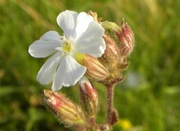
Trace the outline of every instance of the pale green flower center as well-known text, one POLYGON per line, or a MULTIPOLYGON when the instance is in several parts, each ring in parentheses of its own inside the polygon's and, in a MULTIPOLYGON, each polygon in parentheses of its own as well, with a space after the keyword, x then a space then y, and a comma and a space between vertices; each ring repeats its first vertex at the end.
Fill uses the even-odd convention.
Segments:
POLYGON ((61 47, 57 47, 56 50, 57 50, 64 53, 65 54, 69 54, 75 58, 76 60, 77 61, 82 64, 83 63, 82 60, 84 59, 85 55, 76 51, 73 47, 72 44, 73 42, 68 40, 63 37, 64 41, 61 47))
POLYGON ((65 44, 64 42, 62 48, 64 52, 69 53, 70 53, 71 49, 71 43, 69 41, 65 41, 65 44))

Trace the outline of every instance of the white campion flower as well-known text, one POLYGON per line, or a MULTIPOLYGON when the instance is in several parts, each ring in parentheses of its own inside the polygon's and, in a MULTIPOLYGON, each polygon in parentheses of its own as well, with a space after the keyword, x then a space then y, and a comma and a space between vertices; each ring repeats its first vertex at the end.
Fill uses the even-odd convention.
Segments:
POLYGON ((53 81, 52 90, 58 90, 62 88, 62 86, 68 87, 74 85, 82 78, 86 71, 86 67, 79 64, 76 60, 76 56, 80 54, 88 54, 94 57, 100 57, 104 52, 106 47, 105 42, 103 38, 104 30, 98 22, 94 21, 93 17, 84 12, 79 13, 72 11, 66 10, 58 15, 56 20, 61 29, 62 29, 65 35, 61 36, 55 31, 49 31, 42 36, 39 40, 37 40, 31 44, 28 51, 32 57, 39 58, 43 58, 53 54, 45 63, 41 68, 37 75, 37 80, 42 84, 48 84, 53 81))

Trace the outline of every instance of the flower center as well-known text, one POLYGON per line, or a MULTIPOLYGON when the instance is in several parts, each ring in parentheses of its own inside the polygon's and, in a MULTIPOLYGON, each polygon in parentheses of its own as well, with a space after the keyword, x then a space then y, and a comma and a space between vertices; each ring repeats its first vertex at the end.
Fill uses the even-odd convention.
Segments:
POLYGON ((69 41, 65 41, 65 43, 63 43, 63 51, 66 53, 70 53, 71 49, 71 43, 69 41))

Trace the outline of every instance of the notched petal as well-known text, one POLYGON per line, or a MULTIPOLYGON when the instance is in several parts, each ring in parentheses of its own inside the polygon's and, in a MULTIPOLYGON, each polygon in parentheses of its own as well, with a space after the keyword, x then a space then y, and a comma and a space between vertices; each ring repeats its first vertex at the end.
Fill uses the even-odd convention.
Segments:
POLYGON ((61 36, 57 33, 59 32, 53 31, 49 31, 45 33, 40 39, 40 40, 45 41, 49 41, 60 42, 61 36))
POLYGON ((100 57, 104 52, 106 48, 106 46, 105 42, 103 38, 104 33, 104 29, 102 28, 100 24, 94 21, 90 23, 89 26, 85 32, 79 37, 75 44, 76 45, 74 45, 78 52, 79 52, 91 55, 95 57, 100 57))
POLYGON ((61 36, 55 31, 49 31, 45 33, 40 39, 41 40, 37 40, 32 43, 29 47, 28 51, 30 55, 36 58, 43 58, 48 56, 55 52, 56 50, 55 51, 56 47, 62 46, 61 45, 63 41, 62 39, 61 41, 61 36))
POLYGON ((48 84, 53 80, 55 72, 56 72, 57 68, 58 64, 59 65, 61 57, 62 57, 60 53, 58 51, 57 53, 52 56, 52 57, 47 60, 41 68, 39 72, 38 71, 37 79, 40 83, 44 85, 48 84))
POLYGON ((58 24, 61 28, 63 30, 64 34, 68 40, 72 35, 76 24, 76 21, 78 14, 77 12, 67 10, 63 12, 58 15, 56 20, 58 24))
POLYGON ((60 44, 60 43, 52 41, 51 42, 49 41, 36 40, 36 41, 32 43, 29 47, 28 51, 30 55, 36 58, 42 58, 46 57, 50 55, 56 51, 55 48, 59 46, 60 44))
POLYGON ((76 39, 86 31, 89 25, 93 20, 93 17, 90 15, 84 12, 83 12, 79 13, 79 14, 77 18, 76 25, 74 33, 74 38, 76 39))

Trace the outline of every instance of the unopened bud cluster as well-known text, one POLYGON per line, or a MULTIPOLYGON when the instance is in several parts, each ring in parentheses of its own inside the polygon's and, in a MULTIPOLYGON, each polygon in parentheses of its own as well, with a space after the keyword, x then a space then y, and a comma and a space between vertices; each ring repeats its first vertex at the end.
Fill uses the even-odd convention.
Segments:
POLYGON ((87 67, 87 75, 95 80, 104 84, 107 85, 121 82, 124 78, 122 75, 122 71, 125 70, 128 65, 127 58, 132 52, 134 47, 134 34, 129 25, 123 20, 122 21, 121 25, 119 26, 112 22, 107 21, 101 22, 98 18, 96 13, 90 12, 89 14, 93 16, 94 20, 95 20, 100 23, 105 30, 104 38, 106 45, 106 49, 104 54, 99 58, 95 58, 91 56, 86 56, 83 60, 83 65, 87 67))

